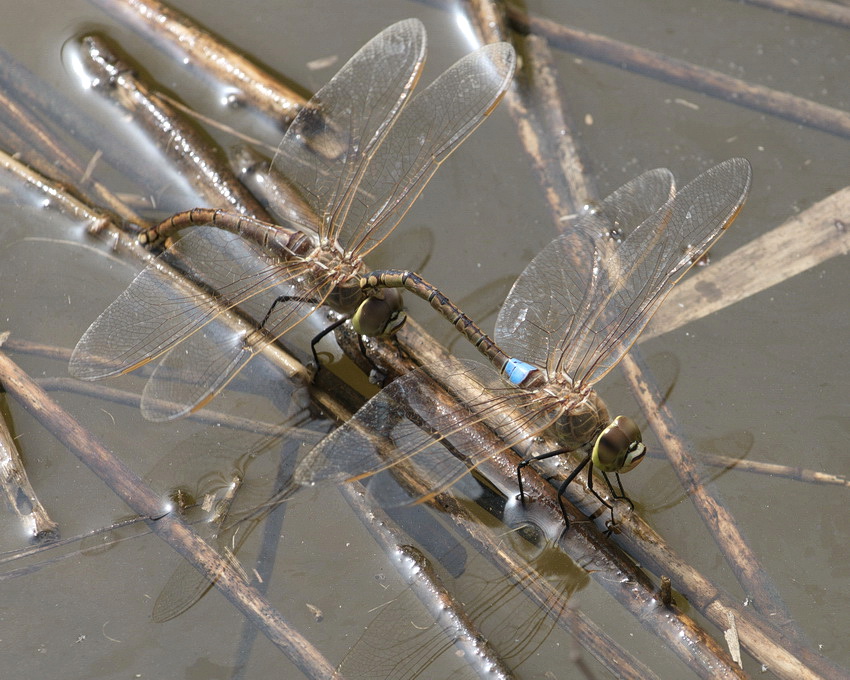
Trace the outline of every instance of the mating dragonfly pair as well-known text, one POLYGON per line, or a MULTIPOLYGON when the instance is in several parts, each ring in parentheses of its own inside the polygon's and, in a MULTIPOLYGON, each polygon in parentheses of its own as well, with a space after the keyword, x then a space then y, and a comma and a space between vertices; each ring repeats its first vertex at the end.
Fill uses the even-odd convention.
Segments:
MULTIPOLYGON (((171 420, 198 409, 220 392, 256 355, 324 304, 349 317, 358 333, 375 336, 391 334, 404 323, 401 287, 424 298, 467 336, 493 366, 464 362, 444 370, 462 371, 471 382, 459 407, 486 422, 506 408, 519 415, 514 424, 499 428, 505 449, 546 430, 552 432, 563 448, 546 455, 587 448, 590 452, 560 490, 586 465, 592 490, 592 468, 615 473, 631 470, 646 453, 637 426, 623 415, 612 420, 592 387, 621 360, 677 280, 705 253, 739 212, 749 190, 751 171, 747 160, 736 158, 717 165, 677 192, 669 170, 648 171, 614 193, 543 250, 517 279, 498 317, 494 342, 446 297, 415 273, 394 270, 369 273, 362 259, 390 234, 439 166, 493 110, 509 87, 515 65, 514 49, 506 43, 490 44, 464 57, 412 98, 425 58, 425 30, 417 19, 392 24, 360 49, 294 119, 271 165, 299 197, 282 226, 217 210, 198 209, 179 214, 139 236, 142 243, 159 243, 193 226, 158 258, 179 267, 202 292, 188 292, 156 261, 147 267, 86 331, 73 352, 69 369, 74 376, 90 380, 123 374, 159 358, 142 394, 142 413, 150 420, 171 420), (235 309, 253 318, 253 326, 223 324, 222 312, 235 309)), ((296 473, 300 483, 361 477, 427 451, 464 426, 463 416, 431 420, 427 431, 396 415, 421 378, 422 368, 393 382, 307 456, 296 473), (364 431, 388 433, 396 447, 378 454, 364 431)), ((428 460, 436 492, 450 485, 457 478, 456 465, 428 460)), ((466 465, 473 467, 495 450, 469 450, 466 465)))

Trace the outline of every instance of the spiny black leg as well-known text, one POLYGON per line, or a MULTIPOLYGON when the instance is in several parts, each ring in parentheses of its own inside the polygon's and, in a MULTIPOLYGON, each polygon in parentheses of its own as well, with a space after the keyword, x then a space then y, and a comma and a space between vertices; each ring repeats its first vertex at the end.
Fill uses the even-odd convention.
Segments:
MULTIPOLYGON (((571 451, 567 449, 558 449, 553 451, 523 459, 517 466, 517 476, 520 501, 524 503, 524 494, 521 471, 524 467, 528 466, 531 462, 545 459, 559 455, 562 455, 571 451)), ((579 470, 585 465, 587 461, 585 461, 579 466, 579 470)), ((570 475, 570 479, 574 478, 574 475, 570 475)))
POLYGON ((265 325, 278 304, 295 300, 296 301, 309 301, 295 296, 286 295, 284 296, 278 296, 272 303, 260 324, 260 328, 265 328, 265 325))
MULTIPOLYGON (((593 477, 592 473, 593 467, 592 462, 588 469, 588 474, 587 485, 588 489, 604 506, 608 508, 611 517, 608 529, 604 534, 609 537, 615 524, 613 509, 613 505, 609 503, 596 492, 593 486, 593 477)), ((612 496, 616 497, 609 480, 605 472, 601 472, 611 491, 612 496)))
POLYGON ((629 504, 630 508, 634 511, 634 504, 626 494, 623 487, 619 473, 615 473, 616 478, 620 493, 618 494, 614 489, 606 473, 602 472, 613 498, 617 500, 622 500, 629 504))
POLYGON ((311 350, 316 366, 317 372, 321 367, 321 365, 316 348, 318 343, 326 336, 345 323, 348 319, 348 317, 344 317, 339 319, 328 326, 318 333, 311 341, 311 350))

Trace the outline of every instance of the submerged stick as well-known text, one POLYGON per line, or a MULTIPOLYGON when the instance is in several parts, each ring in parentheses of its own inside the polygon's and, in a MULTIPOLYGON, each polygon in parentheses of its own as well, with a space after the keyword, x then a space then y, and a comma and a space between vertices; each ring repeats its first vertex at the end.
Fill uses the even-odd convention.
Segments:
POLYGON ((211 137, 158 94, 152 84, 144 81, 129 62, 129 58, 107 39, 98 35, 87 35, 80 40, 85 67, 89 70, 93 89, 108 97, 134 117, 135 122, 151 137, 157 141, 160 148, 208 205, 232 210, 266 220, 270 218, 253 196, 232 173, 226 159, 211 137))
POLYGON ((18 137, 26 142, 26 147, 17 150, 27 162, 31 156, 39 173, 45 176, 47 182, 61 181, 71 186, 82 186, 81 193, 83 197, 99 203, 130 223, 141 223, 140 218, 111 191, 101 183, 89 177, 86 169, 64 145, 55 139, 48 128, 41 125, 39 113, 28 110, 0 88, 0 109, 4 114, 8 125, 18 137))
POLYGON ((0 380, 7 391, 27 409, 47 429, 98 476, 137 514, 149 518, 147 522, 151 529, 210 579, 245 616, 250 618, 279 649, 300 669, 310 677, 325 679, 333 676, 334 670, 309 641, 296 631, 266 599, 244 581, 238 571, 192 531, 183 521, 171 515, 162 516, 161 498, 140 478, 46 394, 5 354, 0 351, 0 380))
POLYGON ((708 266, 692 273, 676 286, 642 335, 640 341, 652 338, 708 315, 758 293, 816 266, 833 257, 850 254, 850 187, 845 187, 817 203, 770 231, 756 238, 708 266))
MULTIPOLYGON (((9 508, 18 518, 25 532, 32 538, 38 541, 50 541, 58 538, 59 532, 58 524, 52 520, 40 501, 30 482, 22 459, 5 420, 0 417, 0 483, 9 508)), ((8 335, 8 332, 0 335, 0 346, 8 335)))
POLYGON ((276 122, 281 129, 285 129, 306 102, 305 98, 281 83, 267 72, 225 44, 223 40, 201 27, 187 16, 157 0, 93 0, 94 3, 176 57, 179 63, 187 63, 196 70, 206 73, 234 90, 230 97, 230 102, 255 108, 276 122))
POLYGON ((590 199, 588 186, 581 180, 572 185, 569 180, 576 180, 576 175, 566 175, 559 171, 559 158, 577 160, 572 154, 575 148, 563 115, 562 138, 546 128, 546 123, 552 123, 552 118, 542 114, 537 106, 538 84, 542 82, 546 85, 542 96, 554 96, 555 80, 543 43, 531 36, 523 43, 510 34, 503 10, 487 0, 467 0, 463 6, 482 44, 504 41, 513 43, 521 59, 512 84, 505 95, 503 104, 517 127, 519 139, 525 149, 551 211, 560 225, 590 199))
POLYGON ((604 36, 572 28, 547 19, 528 14, 515 6, 509 4, 508 13, 512 26, 521 33, 532 33, 543 36, 554 46, 613 66, 631 71, 765 113, 842 137, 850 137, 850 113, 760 85, 754 85, 740 79, 655 52, 623 43, 604 36))

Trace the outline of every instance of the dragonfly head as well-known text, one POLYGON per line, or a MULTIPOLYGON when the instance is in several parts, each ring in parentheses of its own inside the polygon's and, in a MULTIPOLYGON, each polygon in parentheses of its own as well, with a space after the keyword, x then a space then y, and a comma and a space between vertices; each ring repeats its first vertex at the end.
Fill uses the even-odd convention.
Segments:
POLYGON ((567 409, 553 424, 554 434, 561 445, 568 449, 577 450, 591 442, 610 419, 609 413, 605 404, 594 391, 590 390, 581 402, 567 409))
POLYGON ((403 326, 407 318, 403 305, 401 290, 386 288, 378 291, 366 298, 351 317, 351 323, 358 334, 374 337, 393 335, 403 326))
POLYGON ((591 459, 594 465, 604 472, 625 473, 637 466, 645 456, 646 450, 639 427, 632 419, 625 416, 617 416, 600 434, 594 445, 591 459))

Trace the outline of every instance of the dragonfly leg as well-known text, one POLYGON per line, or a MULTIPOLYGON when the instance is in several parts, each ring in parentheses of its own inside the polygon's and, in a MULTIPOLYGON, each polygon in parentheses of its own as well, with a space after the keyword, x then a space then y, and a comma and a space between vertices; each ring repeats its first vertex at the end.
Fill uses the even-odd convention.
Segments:
POLYGON ((615 473, 617 484, 619 489, 619 493, 616 492, 607 475, 604 471, 603 476, 608 486, 612 496, 615 499, 624 501, 629 505, 631 510, 634 510, 634 505, 630 498, 626 494, 623 487, 619 473, 615 473))
MULTIPOLYGON (((272 303, 259 325, 260 328, 265 328, 266 324, 278 305, 287 302, 316 302, 304 297, 288 295, 283 295, 277 297, 272 303)), ((311 340, 311 352, 313 356, 317 371, 321 366, 316 349, 316 346, 323 337, 334 330, 347 320, 347 316, 342 319, 335 322, 328 327, 324 329, 311 340)))
POLYGON ((343 317, 338 319, 322 330, 311 340, 311 350, 317 371, 322 367, 317 352, 317 344, 326 336, 345 323, 348 319, 348 317, 343 317))
POLYGON ((542 460, 569 452, 569 449, 558 449, 553 451, 523 459, 517 466, 517 476, 519 495, 520 501, 524 503, 525 494, 524 493, 522 478, 522 469, 534 461, 542 460))
POLYGON ((312 302, 315 304, 316 301, 312 301, 308 298, 290 295, 283 295, 278 297, 274 300, 260 323, 260 328, 265 328, 265 326, 278 304, 295 301, 296 302, 312 302))
MULTIPOLYGON (((582 461, 566 478, 561 484, 557 491, 558 500, 565 524, 565 531, 569 529, 570 523, 567 511, 562 498, 563 494, 571 482, 575 479, 582 469, 590 463, 589 471, 592 472, 591 454, 587 454, 582 461)), ((520 462, 517 467, 517 475, 520 500, 524 503, 524 494, 523 490, 521 470, 533 461, 541 460, 571 452, 571 449, 558 449, 552 451, 525 459, 520 462)), ((604 504, 606 502, 600 498, 604 504)))
MULTIPOLYGON (((607 527, 606 536, 610 536, 616 524, 613 509, 613 505, 607 501, 594 490, 593 483, 593 477, 592 473, 593 467, 592 462, 588 470, 588 476, 587 485, 588 489, 604 506, 608 508, 610 515, 610 521, 606 523, 607 527)), ((600 471, 608 486, 613 498, 618 499, 624 499, 631 503, 626 497, 624 491, 622 496, 617 494, 614 490, 607 475, 604 471, 600 471)), ((622 491, 622 486, 619 479, 619 475, 616 477, 622 491)))

